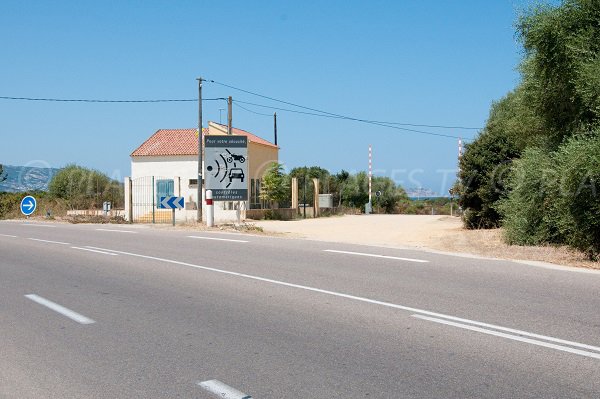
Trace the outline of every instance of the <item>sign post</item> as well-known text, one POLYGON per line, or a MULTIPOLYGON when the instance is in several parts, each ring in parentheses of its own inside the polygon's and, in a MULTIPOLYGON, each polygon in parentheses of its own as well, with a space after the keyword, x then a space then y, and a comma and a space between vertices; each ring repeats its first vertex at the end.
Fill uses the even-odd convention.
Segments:
POLYGON ((35 212, 35 211, 37 207, 37 203, 36 199, 32 196, 27 195, 23 198, 20 204, 20 209, 22 214, 28 217, 35 212))
POLYGON ((205 136, 205 186, 206 190, 212 190, 213 201, 248 201, 248 172, 247 137, 243 136, 226 135, 220 136, 205 136))
POLYGON ((160 201, 158 205, 158 209, 172 209, 172 223, 175 227, 175 209, 183 209, 184 205, 185 197, 165 196, 167 197, 160 197, 160 201))

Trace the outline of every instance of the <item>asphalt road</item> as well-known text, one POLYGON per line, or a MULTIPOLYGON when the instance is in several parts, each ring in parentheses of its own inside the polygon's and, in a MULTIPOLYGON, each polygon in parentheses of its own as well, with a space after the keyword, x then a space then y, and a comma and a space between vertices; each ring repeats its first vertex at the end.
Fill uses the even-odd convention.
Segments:
POLYGON ((405 398, 600 398, 600 274, 550 269, 509 262, 467 258, 416 251, 257 236, 106 225, 77 225, 4 222, 0 224, 0 398, 405 398))

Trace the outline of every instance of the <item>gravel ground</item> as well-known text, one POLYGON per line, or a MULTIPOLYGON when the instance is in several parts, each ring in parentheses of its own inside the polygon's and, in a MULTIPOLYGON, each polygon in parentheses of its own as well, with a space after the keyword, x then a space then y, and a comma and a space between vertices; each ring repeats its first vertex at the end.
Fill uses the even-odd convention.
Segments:
POLYGON ((460 218, 447 216, 411 215, 347 215, 343 216, 291 221, 256 221, 256 226, 261 228, 267 233, 275 233, 293 237, 307 238, 326 241, 398 247, 412 247, 459 253, 464 253, 504 259, 548 262, 555 264, 600 269, 600 263, 586 260, 583 254, 565 247, 548 246, 534 247, 507 245, 502 241, 502 229, 486 230, 467 230, 463 228, 460 218))

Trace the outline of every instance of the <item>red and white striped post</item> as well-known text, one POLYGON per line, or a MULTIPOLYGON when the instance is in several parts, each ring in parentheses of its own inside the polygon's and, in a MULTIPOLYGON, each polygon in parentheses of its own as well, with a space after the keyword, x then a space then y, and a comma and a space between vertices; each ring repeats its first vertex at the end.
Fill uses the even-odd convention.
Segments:
POLYGON ((369 194, 369 205, 373 204, 372 203, 372 147, 373 146, 369 145, 369 170, 368 174, 369 194))
POLYGON ((212 190, 206 190, 205 196, 206 204, 206 215, 207 227, 213 227, 214 225, 214 210, 213 201, 212 190))

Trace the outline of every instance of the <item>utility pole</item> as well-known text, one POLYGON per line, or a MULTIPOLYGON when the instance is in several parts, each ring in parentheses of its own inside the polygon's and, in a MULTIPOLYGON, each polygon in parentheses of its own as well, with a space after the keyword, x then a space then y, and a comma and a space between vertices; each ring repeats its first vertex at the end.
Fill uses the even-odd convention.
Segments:
POLYGON ((276 147, 278 143, 277 132, 277 115, 275 111, 274 116, 274 143, 276 147))
POLYGON ((202 152, 202 138, 202 85, 203 79, 201 78, 197 78, 199 95, 198 96, 198 170, 197 193, 197 222, 202 224, 202 204, 203 170, 202 159, 203 161, 202 152))
POLYGON ((369 191, 368 196, 369 201, 368 199, 369 214, 372 210, 372 147, 373 146, 369 145, 369 151, 368 168, 369 166, 368 175, 368 187, 369 191))
POLYGON ((230 95, 228 98, 228 127, 227 134, 230 135, 232 134, 232 98, 230 95))

